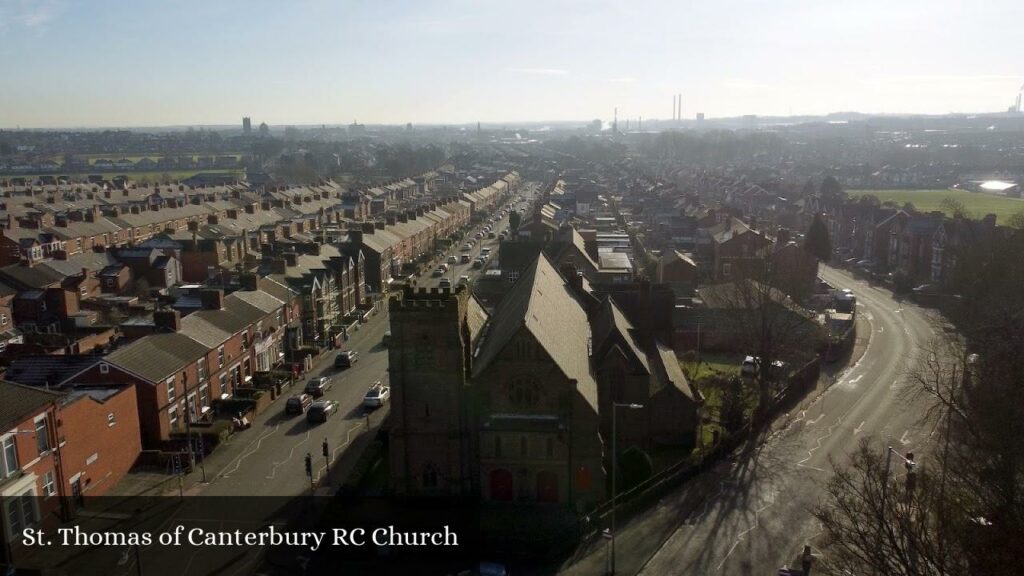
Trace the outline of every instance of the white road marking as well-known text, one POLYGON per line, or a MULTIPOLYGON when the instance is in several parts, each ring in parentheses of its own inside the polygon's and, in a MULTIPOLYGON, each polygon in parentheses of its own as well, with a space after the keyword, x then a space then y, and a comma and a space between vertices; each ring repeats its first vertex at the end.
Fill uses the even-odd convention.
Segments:
POLYGON ((287 462, 293 457, 295 449, 300 445, 308 441, 311 436, 311 430, 307 430, 305 438, 292 446, 287 457, 281 461, 273 463, 271 473, 265 477, 268 479, 274 479, 278 467, 287 462))
POLYGON ((906 439, 907 434, 911 431, 908 428, 901 436, 899 442, 904 445, 909 444, 910 441, 906 439))
POLYGON ((274 433, 280 428, 281 424, 279 423, 270 430, 264 433, 249 445, 255 444, 255 448, 248 452, 241 454, 235 461, 234 466, 221 472, 217 477, 226 479, 230 477, 230 475, 238 470, 242 461, 256 452, 261 447, 262 441, 274 433))
POLYGON ((825 415, 825 413, 823 413, 814 419, 810 420, 807 421, 806 425, 808 426, 813 425, 820 421, 825 415))
POLYGON ((866 421, 862 421, 853 431, 854 435, 855 435, 859 434, 862 430, 866 421))

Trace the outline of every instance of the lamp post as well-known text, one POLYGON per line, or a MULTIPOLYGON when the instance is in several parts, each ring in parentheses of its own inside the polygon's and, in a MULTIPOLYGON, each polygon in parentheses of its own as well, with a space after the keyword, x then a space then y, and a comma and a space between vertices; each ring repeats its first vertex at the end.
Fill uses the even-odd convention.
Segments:
POLYGON ((633 403, 618 403, 612 402, 612 500, 611 517, 609 565, 606 570, 609 576, 615 574, 615 546, 617 487, 617 409, 621 408, 634 409, 642 409, 644 405, 633 403))
POLYGON ((909 492, 913 490, 914 485, 916 464, 913 453, 909 453, 905 455, 899 453, 891 446, 887 446, 885 471, 883 476, 882 491, 881 513, 878 534, 878 543, 877 548, 880 554, 882 549, 884 526, 884 516, 886 509, 889 477, 891 469, 891 464, 892 456, 895 455, 904 461, 907 472, 907 477, 908 499, 909 497, 909 492))

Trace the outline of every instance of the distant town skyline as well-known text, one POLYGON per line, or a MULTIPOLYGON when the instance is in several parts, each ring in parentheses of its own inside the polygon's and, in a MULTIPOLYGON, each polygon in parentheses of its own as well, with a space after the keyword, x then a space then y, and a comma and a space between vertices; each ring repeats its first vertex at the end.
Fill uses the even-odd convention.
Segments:
POLYGON ((610 119, 617 106, 620 121, 671 119, 673 95, 682 93, 682 117, 689 120, 702 111, 707 117, 817 115, 839 112, 930 114, 1000 112, 1012 105, 1024 80, 1012 25, 1024 16, 1021 3, 1004 0, 985 2, 984 9, 950 0, 832 4, 799 0, 783 0, 767 6, 747 0, 729 6, 652 1, 612 1, 528 0, 499 6, 463 0, 375 3, 303 1, 285 4, 228 0, 212 3, 187 0, 176 3, 55 0, 0 0, 0 56, 5 64, 5 89, 0 92, 0 128, 39 128, 240 125, 242 115, 273 126, 332 124, 454 124, 610 119))

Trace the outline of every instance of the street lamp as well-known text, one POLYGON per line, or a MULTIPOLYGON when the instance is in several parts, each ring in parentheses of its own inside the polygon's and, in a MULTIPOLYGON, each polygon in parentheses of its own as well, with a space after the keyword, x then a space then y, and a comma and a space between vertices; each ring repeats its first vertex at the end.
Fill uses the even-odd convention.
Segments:
POLYGON ((881 554, 884 528, 884 515, 886 510, 888 486, 892 456, 895 455, 904 461, 907 472, 907 479, 908 499, 909 497, 909 492, 913 490, 916 478, 915 470, 917 465, 913 453, 901 454, 895 450, 892 446, 887 446, 886 457, 886 463, 882 486, 882 492, 881 513, 877 538, 878 542, 877 548, 881 554))
POLYGON ((607 569, 607 574, 612 576, 615 572, 615 542, 616 520, 617 484, 617 409, 621 408, 634 409, 642 409, 644 405, 633 403, 618 403, 612 402, 612 497, 611 520, 611 528, 609 534, 610 549, 609 562, 607 569))

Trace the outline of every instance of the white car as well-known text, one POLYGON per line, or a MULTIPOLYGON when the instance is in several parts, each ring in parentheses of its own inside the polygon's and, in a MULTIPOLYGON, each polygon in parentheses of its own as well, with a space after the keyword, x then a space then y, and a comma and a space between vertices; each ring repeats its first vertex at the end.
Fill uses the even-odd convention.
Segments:
POLYGON ((390 387, 382 385, 381 381, 376 381, 368 390, 364 396, 363 403, 364 407, 374 408, 383 406, 390 398, 390 387))

